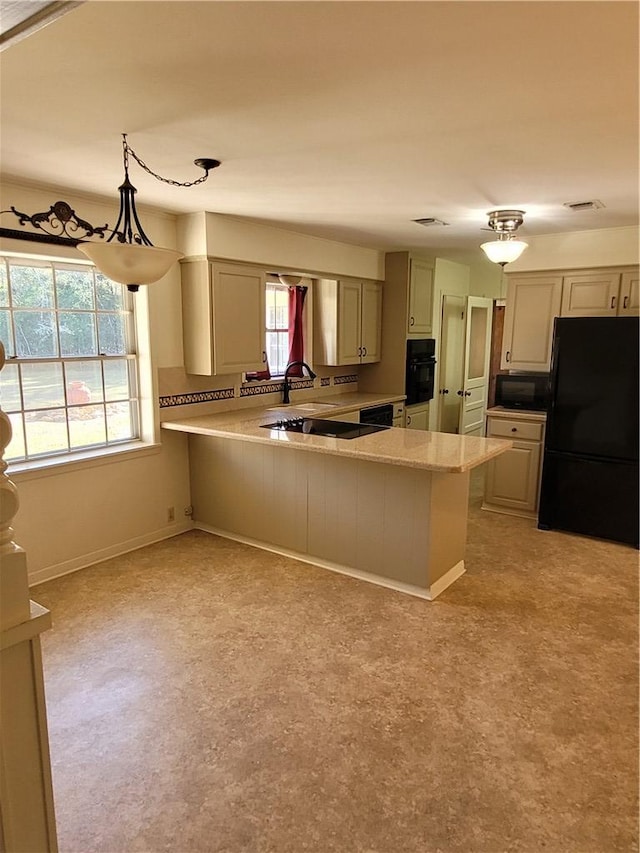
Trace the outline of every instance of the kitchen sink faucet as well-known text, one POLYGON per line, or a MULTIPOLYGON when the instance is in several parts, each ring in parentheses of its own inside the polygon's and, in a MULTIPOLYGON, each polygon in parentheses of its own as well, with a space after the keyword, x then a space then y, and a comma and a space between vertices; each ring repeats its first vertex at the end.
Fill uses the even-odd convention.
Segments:
POLYGON ((306 362, 298 360, 289 363, 285 369, 283 387, 283 404, 290 404, 290 395, 291 385, 289 381, 289 370, 295 366, 300 366, 307 371, 309 378, 314 379, 316 378, 316 374, 312 370, 306 362))

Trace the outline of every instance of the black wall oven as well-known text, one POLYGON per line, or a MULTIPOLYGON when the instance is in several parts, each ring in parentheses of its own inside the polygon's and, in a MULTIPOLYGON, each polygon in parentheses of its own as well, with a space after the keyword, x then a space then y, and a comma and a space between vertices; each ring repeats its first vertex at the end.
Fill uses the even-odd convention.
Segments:
POLYGON ((436 360, 435 355, 435 347, 436 343, 434 339, 411 339, 407 341, 406 360, 406 380, 405 389, 407 405, 430 401, 434 395, 434 384, 436 360))

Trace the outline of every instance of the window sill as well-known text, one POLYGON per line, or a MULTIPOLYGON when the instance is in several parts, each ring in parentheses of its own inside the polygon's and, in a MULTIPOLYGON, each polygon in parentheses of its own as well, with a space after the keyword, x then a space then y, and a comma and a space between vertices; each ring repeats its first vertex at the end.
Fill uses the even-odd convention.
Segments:
POLYGON ((51 476, 104 465, 149 456, 159 453, 162 448, 161 443, 147 443, 139 441, 108 448, 100 448, 81 451, 61 457, 54 457, 26 462, 9 463, 6 473, 8 477, 18 483, 28 480, 51 476))

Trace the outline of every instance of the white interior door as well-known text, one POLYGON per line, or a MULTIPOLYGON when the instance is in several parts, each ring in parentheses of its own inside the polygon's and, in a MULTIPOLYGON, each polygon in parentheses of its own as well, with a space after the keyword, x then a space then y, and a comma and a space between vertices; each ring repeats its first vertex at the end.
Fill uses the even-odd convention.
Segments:
POLYGON ((470 296, 466 298, 463 378, 461 386, 456 391, 456 396, 462 401, 459 414, 459 434, 464 435, 476 435, 483 436, 485 432, 485 414, 488 395, 492 316, 493 310, 493 301, 488 298, 470 296))
POLYGON ((440 432, 457 433, 459 428, 462 397, 456 393, 463 388, 464 362, 466 297, 457 295, 442 295, 442 320, 439 359, 438 390, 439 414, 438 428, 440 432))

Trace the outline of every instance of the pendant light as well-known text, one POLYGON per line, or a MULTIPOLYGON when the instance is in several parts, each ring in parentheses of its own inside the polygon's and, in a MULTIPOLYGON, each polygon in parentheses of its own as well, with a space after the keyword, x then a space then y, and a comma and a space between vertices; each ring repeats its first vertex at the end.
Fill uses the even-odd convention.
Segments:
POLYGON ((494 210, 487 214, 489 218, 488 222, 489 228, 495 232, 497 236, 495 240, 483 243, 480 247, 485 253, 489 260, 502 266, 516 260, 529 245, 525 242, 516 239, 516 232, 519 226, 523 224, 524 211, 518 210, 494 210))
POLYGON ((137 291, 140 285, 152 284, 164 276, 175 262, 184 256, 174 249, 155 247, 145 233, 138 216, 135 203, 136 189, 128 178, 129 154, 133 157, 144 170, 160 181, 176 186, 185 187, 197 185, 206 181, 210 170, 220 165, 219 161, 208 158, 199 158, 193 162, 205 171, 205 175, 192 182, 179 182, 162 177, 151 170, 138 156, 127 142, 127 135, 122 133, 124 179, 119 188, 120 198, 120 210, 117 222, 109 238, 103 243, 85 241, 77 245, 78 250, 85 254, 105 276, 126 286, 131 291, 137 291))

